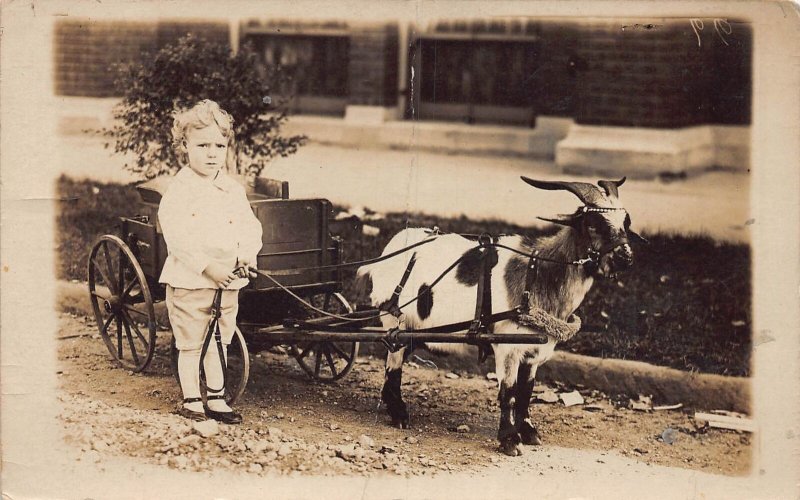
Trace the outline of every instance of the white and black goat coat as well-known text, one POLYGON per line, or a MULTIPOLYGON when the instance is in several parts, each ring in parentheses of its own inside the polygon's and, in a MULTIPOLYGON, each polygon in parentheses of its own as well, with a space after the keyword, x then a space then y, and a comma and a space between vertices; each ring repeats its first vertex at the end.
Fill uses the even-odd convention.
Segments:
MULTIPOLYGON (((497 244, 515 249, 518 253, 498 247, 491 280, 492 313, 513 309, 523 302, 529 259, 523 256, 536 252, 541 259, 537 267, 527 307, 544 311, 557 320, 566 321, 579 306, 592 285, 595 276, 608 275, 632 262, 632 253, 627 238, 630 219, 618 201, 617 187, 625 181, 599 181, 603 191, 588 183, 561 183, 536 181, 522 177, 531 185, 545 189, 565 189, 578 196, 584 204, 584 208, 569 216, 550 220, 566 226, 555 235, 528 240, 520 236, 499 237, 497 244), (585 261, 590 254, 594 256, 592 268, 574 263, 585 261)), ((363 267, 358 272, 362 283, 371 282, 371 303, 378 308, 390 302, 413 254, 416 260, 396 303, 403 304, 419 297, 402 310, 401 328, 424 329, 473 319, 476 305, 476 288, 481 271, 481 258, 476 242, 454 234, 437 235, 435 240, 393 258, 363 267), (431 288, 432 282, 460 257, 461 263, 431 288)), ((520 443, 537 444, 541 441, 529 418, 528 408, 537 367, 552 357, 557 340, 550 336, 545 344, 492 344, 500 389, 501 420, 498 435, 503 452, 512 455, 521 454, 520 443)), ((407 347, 388 354, 382 398, 395 425, 404 428, 410 423, 407 407, 400 394, 402 366, 407 347)), ((431 237, 430 230, 412 227, 395 235, 382 252, 386 255, 431 237)), ((521 324, 513 318, 490 325, 494 332, 542 334, 547 332, 521 324)), ((468 347, 463 344, 427 344, 430 351, 468 354, 468 347)), ((382 320, 385 329, 398 326, 398 318, 387 314, 382 320)))

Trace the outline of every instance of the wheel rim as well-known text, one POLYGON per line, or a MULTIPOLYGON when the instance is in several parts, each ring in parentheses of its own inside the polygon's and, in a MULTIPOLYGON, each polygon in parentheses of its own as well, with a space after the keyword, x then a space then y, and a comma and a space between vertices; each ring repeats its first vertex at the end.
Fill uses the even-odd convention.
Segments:
MULTIPOLYGON (((322 341, 291 345, 292 354, 305 373, 313 379, 322 382, 332 382, 340 379, 349 373, 355 361, 358 350, 358 342, 336 341, 322 341)), ((353 312, 352 308, 344 297, 339 293, 331 293, 311 298, 312 302, 322 300, 321 309, 326 311, 340 314, 353 312)))
MULTIPOLYGON (((227 385, 225 393, 225 399, 228 404, 232 405, 243 395, 249 378, 250 366, 249 352, 243 335, 237 326, 227 352, 227 364, 226 371, 227 385)), ((172 337, 170 350, 172 373, 180 387, 180 377, 178 369, 178 356, 179 352, 176 346, 174 336, 172 337)), ((217 351, 210 347, 207 355, 217 355, 217 351)))
POLYGON ((88 280, 91 303, 100 335, 114 360, 121 366, 139 373, 148 366, 155 350, 156 326, 155 315, 152 297, 143 272, 134 255, 127 245, 118 237, 106 234, 100 238, 94 246, 88 260, 88 280))

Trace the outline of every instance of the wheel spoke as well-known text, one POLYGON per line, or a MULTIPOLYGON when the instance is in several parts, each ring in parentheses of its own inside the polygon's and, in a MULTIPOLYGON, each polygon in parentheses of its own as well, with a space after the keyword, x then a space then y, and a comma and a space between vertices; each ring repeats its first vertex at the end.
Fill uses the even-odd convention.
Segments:
POLYGON ((145 350, 149 350, 149 343, 133 321, 131 317, 124 311, 122 311, 125 318, 127 322, 134 330, 137 336, 144 345, 145 350))
POLYGON ((352 357, 341 349, 335 343, 331 342, 330 346, 340 357, 344 359, 349 363, 352 361, 352 357))
MULTIPOLYGON (((108 243, 104 241, 103 243, 105 259, 106 264, 109 275, 109 277, 113 277, 114 273, 113 272, 113 266, 111 260, 110 251, 108 245, 108 243)), ((112 281, 109 285, 115 295, 120 289, 116 282, 112 281)))
POLYGON ((115 317, 114 315, 110 315, 103 326, 102 330, 102 334, 108 336, 108 329, 112 321, 115 317))
POLYGON ((319 346, 315 351, 315 364, 314 377, 317 378, 319 377, 319 371, 320 371, 322 352, 319 350, 319 346))
POLYGON ((132 291, 133 287, 137 284, 138 281, 135 277, 128 285, 124 290, 122 294, 121 295, 121 300, 125 300, 123 299, 128 296, 128 294, 132 291))
POLYGON ((116 316, 117 334, 117 343, 118 359, 123 359, 122 338, 122 329, 120 319, 116 316))
POLYGON ((326 343, 324 347, 326 359, 332 373, 332 376, 335 377, 338 373, 336 369, 335 363, 329 349, 327 344, 326 343))
POLYGON ((119 290, 123 290, 125 287, 124 271, 126 270, 127 266, 127 259, 124 255, 123 247, 118 247, 118 262, 119 266, 118 273, 118 284, 119 290))
POLYGON ((149 315, 145 312, 141 311, 126 304, 124 307, 125 310, 136 313, 149 319, 149 315))
POLYGON ((134 344, 133 337, 131 333, 130 327, 124 315, 122 321, 124 325, 126 333, 127 340, 130 347, 134 363, 138 366, 139 362, 139 358, 134 344))
POLYGON ((300 352, 300 353, 297 357, 298 360, 301 360, 305 358, 307 354, 312 350, 313 344, 309 344, 304 350, 300 352))
POLYGON ((105 272, 100 264, 93 258, 92 261, 95 267, 99 272, 105 283, 106 287, 110 290, 111 294, 115 294, 116 291, 113 283, 105 272))

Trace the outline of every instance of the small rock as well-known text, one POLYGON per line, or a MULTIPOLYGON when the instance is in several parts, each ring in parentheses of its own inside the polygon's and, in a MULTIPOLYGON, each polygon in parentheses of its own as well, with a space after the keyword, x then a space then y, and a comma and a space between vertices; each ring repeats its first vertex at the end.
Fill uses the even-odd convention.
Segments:
POLYGON ((486 374, 486 378, 489 380, 493 380, 496 381, 497 379, 497 374, 494 372, 490 372, 486 374))
POLYGON ((276 415, 276 418, 281 419, 283 419, 285 417, 284 413, 281 412, 276 415))
POLYGON ((450 372, 446 374, 445 377, 449 379, 456 379, 461 378, 456 373, 450 372))
POLYGON ((662 432, 661 437, 664 443, 671 445, 678 439, 678 431, 672 428, 668 427, 662 432))
POLYGON ((283 444, 279 449, 277 453, 279 456, 283 457, 287 456, 291 454, 292 450, 289 444, 283 444))
POLYGON ((263 466, 272 462, 278 458, 278 455, 276 451, 270 451, 263 456, 257 459, 255 461, 263 466))
POLYGON ((201 422, 194 422, 192 427, 194 431, 204 438, 207 438, 219 434, 219 426, 217 421, 209 419, 201 422))
POLYGON ((559 396, 552 390, 548 390, 536 396, 537 400, 542 401, 546 403, 555 403, 559 400, 559 396))
POLYGON ((263 468, 261 464, 257 463, 253 463, 248 467, 248 472, 253 473, 259 473, 263 471, 263 468))
POLYGON ((178 444, 183 445, 192 445, 192 446, 201 441, 201 436, 196 434, 190 434, 178 440, 178 444))
POLYGON ((275 438, 279 438, 283 435, 283 431, 281 429, 273 427, 269 427, 268 429, 269 435, 270 437, 275 438))
POLYGON ((265 441, 254 441, 247 444, 247 448, 255 453, 262 453, 270 448, 271 444, 265 441))
POLYGON ((100 439, 96 439, 92 441, 92 448, 97 451, 100 452, 107 451, 109 447, 107 443, 104 441, 100 439))
POLYGON ((467 433, 471 431, 471 430, 469 426, 465 424, 464 424, 457 426, 457 432, 462 433, 467 433))
POLYGON ((601 412, 606 408, 602 405, 598 404, 591 404, 583 406, 585 407, 582 408, 587 411, 594 412, 601 412))
POLYGON ((496 457, 492 456, 491 458, 490 456, 490 462, 494 464, 498 463, 499 461, 500 460, 496 457))
POLYGON ((339 429, 340 428, 338 424, 334 423, 331 423, 329 427, 331 431, 334 431, 339 429))
POLYGON ((168 463, 169 465, 179 469, 183 469, 187 468, 189 464, 189 460, 185 456, 181 455, 170 457, 168 463))
POLYGON ((582 404, 584 403, 584 399, 580 393, 576 390, 569 393, 564 393, 560 394, 560 398, 563 402, 566 407, 582 404))
POLYGON ((651 398, 647 396, 639 395, 638 399, 637 401, 629 400, 629 408, 633 410, 640 411, 650 411, 653 407, 651 398))
POLYGON ((355 460, 356 456, 356 450, 355 445, 347 445, 340 447, 337 451, 337 456, 345 460, 350 461, 355 460))
POLYGON ((384 454, 395 453, 396 449, 393 447, 389 445, 382 445, 379 451, 379 453, 384 454))
POLYGON ((418 439, 412 436, 410 436, 406 438, 405 441, 410 444, 414 444, 418 443, 418 439))
POLYGON ((362 448, 371 448, 375 446, 375 443, 373 439, 368 436, 364 434, 363 434, 359 436, 359 440, 358 441, 362 448))
POLYGON ((100 457, 99 453, 95 450, 89 450, 85 455, 86 460, 89 462, 95 463, 100 461, 100 457))

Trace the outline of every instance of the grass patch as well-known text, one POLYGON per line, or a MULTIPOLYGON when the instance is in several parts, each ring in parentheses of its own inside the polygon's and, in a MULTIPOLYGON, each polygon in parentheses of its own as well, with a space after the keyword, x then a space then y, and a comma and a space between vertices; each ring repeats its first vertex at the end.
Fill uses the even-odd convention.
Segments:
MULTIPOLYGON (((568 342, 559 345, 559 349, 581 354, 611 358, 639 360, 683 370, 745 376, 750 375, 751 327, 751 308, 750 249, 748 245, 721 243, 706 237, 691 237, 662 234, 648 234, 651 245, 636 248, 635 265, 617 280, 597 281, 577 312, 585 324, 584 330, 568 342)), ((118 217, 136 215, 138 196, 133 186, 74 180, 62 176, 58 181, 60 212, 58 216, 58 278, 86 280, 86 263, 93 241, 102 234, 118 233, 118 217)), ((377 237, 348 237, 345 247, 345 260, 350 261, 377 256, 395 233, 407 227, 439 227, 446 232, 537 235, 552 231, 521 227, 498 220, 476 221, 464 218, 442 218, 421 214, 388 214, 384 219, 369 223, 381 229, 377 237)), ((347 272, 344 280, 345 296, 354 297, 352 272, 347 272)))

